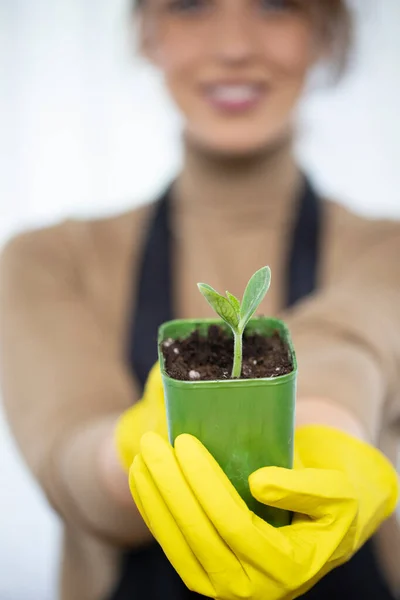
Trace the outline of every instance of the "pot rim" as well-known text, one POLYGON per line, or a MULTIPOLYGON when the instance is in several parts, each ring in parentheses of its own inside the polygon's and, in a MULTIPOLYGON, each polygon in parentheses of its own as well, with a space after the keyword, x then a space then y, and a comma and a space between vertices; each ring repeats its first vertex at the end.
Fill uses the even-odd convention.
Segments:
POLYGON ((214 318, 192 319, 175 319, 165 322, 159 327, 158 336, 158 349, 159 361, 162 375, 165 380, 177 387, 182 387, 196 386, 205 388, 218 387, 258 387, 287 384, 297 377, 298 368, 296 355, 290 333, 289 329, 284 321, 280 319, 271 317, 254 317, 249 322, 264 321, 276 323, 280 331, 284 336, 289 348, 293 362, 293 370, 287 374, 274 377, 247 379, 232 379, 197 381, 178 380, 169 376, 165 370, 164 363, 164 357, 161 348, 161 343, 166 339, 165 330, 170 326, 182 324, 190 324, 196 327, 200 325, 221 325, 225 327, 226 325, 222 319, 214 318))

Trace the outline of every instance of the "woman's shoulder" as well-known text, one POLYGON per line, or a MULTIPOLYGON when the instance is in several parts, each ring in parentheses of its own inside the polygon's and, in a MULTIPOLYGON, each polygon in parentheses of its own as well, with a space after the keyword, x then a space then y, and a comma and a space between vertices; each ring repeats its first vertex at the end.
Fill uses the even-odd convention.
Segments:
POLYGON ((326 230, 328 243, 341 246, 343 250, 347 252, 349 248, 361 252, 365 249, 369 249, 376 245, 379 245, 389 239, 398 238, 400 244, 400 220, 395 218, 387 218, 370 216, 350 208, 343 203, 331 200, 325 200, 327 214, 326 225, 326 230))
POLYGON ((372 217, 351 209, 343 203, 326 199, 324 203, 326 214, 323 239, 324 271, 328 281, 342 275, 363 257, 369 260, 378 255, 389 262, 397 259, 400 254, 400 220, 394 219, 372 217))
POLYGON ((328 199, 325 203, 327 211, 329 226, 344 233, 350 232, 354 236, 379 239, 380 237, 388 235, 400 235, 400 218, 379 217, 368 215, 347 206, 346 204, 339 201, 328 199))
POLYGON ((114 258, 118 259, 124 254, 135 254, 135 250, 140 244, 140 240, 146 228, 155 203, 151 203, 111 216, 89 219, 78 219, 70 218, 45 227, 28 229, 13 235, 7 240, 2 249, 0 258, 1 270, 28 268, 34 266, 59 268, 62 264, 64 274, 68 265, 74 269, 79 265, 106 258, 108 262, 114 258))

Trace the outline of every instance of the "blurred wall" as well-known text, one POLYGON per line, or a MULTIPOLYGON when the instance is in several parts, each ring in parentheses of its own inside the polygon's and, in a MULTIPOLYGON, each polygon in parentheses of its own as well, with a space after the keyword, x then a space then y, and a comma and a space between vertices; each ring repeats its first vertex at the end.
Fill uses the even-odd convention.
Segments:
MULTIPOLYGON (((17 230, 56 220, 66 215, 99 215, 121 210, 151 198, 172 175, 180 163, 179 120, 164 94, 157 75, 137 58, 127 25, 128 12, 126 0, 0 0, 0 245, 17 230)), ((357 49, 352 70, 339 87, 314 92, 306 98, 300 114, 298 156, 324 192, 339 198, 356 210, 371 215, 400 216, 400 69, 400 0, 356 0, 357 23, 357 49)), ((0 410, 0 600, 51 600, 55 598, 55 575, 60 531, 57 520, 47 508, 39 491, 27 473, 15 449, 0 410)))

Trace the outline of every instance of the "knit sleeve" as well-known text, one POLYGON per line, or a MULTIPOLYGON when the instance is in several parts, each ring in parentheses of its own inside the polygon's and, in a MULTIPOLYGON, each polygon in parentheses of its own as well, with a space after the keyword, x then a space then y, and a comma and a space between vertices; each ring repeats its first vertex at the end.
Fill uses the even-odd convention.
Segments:
MULTIPOLYGON (((354 248, 345 258, 346 263, 322 290, 298 305, 285 317, 291 330, 299 364, 299 376, 298 397, 326 397, 344 406, 355 415, 364 426, 372 439, 376 441, 381 429, 384 407, 394 420, 400 418, 400 224, 393 223, 383 236, 370 235, 370 242, 361 249, 354 248)), ((371 223, 371 233, 374 227, 371 223)))
POLYGON ((26 462, 45 492, 50 502, 66 521, 108 539, 123 543, 133 543, 141 520, 133 504, 122 509, 106 492, 99 475, 97 449, 107 430, 111 431, 117 416, 137 399, 130 373, 110 343, 96 313, 87 300, 76 260, 72 259, 66 233, 66 225, 62 225, 18 236, 9 243, 2 254, 0 270, 0 336, 2 397, 11 427, 26 462))

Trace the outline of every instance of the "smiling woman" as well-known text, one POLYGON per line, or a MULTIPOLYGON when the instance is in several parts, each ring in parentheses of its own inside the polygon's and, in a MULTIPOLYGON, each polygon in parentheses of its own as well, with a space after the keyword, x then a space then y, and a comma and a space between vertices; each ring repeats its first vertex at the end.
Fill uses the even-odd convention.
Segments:
POLYGON ((246 2, 227 0, 142 0, 137 7, 141 23, 140 29, 143 54, 164 74, 166 84, 185 119, 187 135, 203 147, 216 152, 235 154, 257 152, 268 144, 278 140, 289 131, 298 98, 304 86, 309 69, 322 60, 328 60, 338 74, 344 68, 350 39, 350 18, 345 4, 338 0, 306 2, 302 0, 250 0, 246 2))
MULTIPOLYGON (((397 500, 396 451, 400 404, 400 290, 400 222, 366 220, 321 197, 295 161, 293 146, 295 113, 309 74, 317 63, 329 60, 338 71, 344 64, 350 36, 349 18, 344 2, 329 0, 144 0, 137 9, 142 52, 159 70, 184 120, 183 164, 171 186, 155 203, 114 217, 63 223, 20 235, 4 248, 0 273, 0 346, 3 396, 9 419, 26 461, 64 522, 65 536, 61 597, 65 600, 185 600, 201 594, 224 600, 286 600, 304 595, 305 600, 348 598, 390 600, 399 590, 400 533, 392 514, 397 500), (299 364, 296 447, 305 468, 261 470, 250 475, 251 493, 258 502, 295 513, 292 524, 277 531, 248 510, 200 443, 177 444, 176 453, 167 442, 167 421, 157 359, 157 327, 168 319, 207 319, 213 311, 196 290, 199 280, 239 297, 251 274, 268 263, 273 274, 272 286, 259 305, 263 315, 280 315, 289 326, 299 364)), ((277 423, 266 437, 256 427, 249 441, 273 437, 277 423)))

